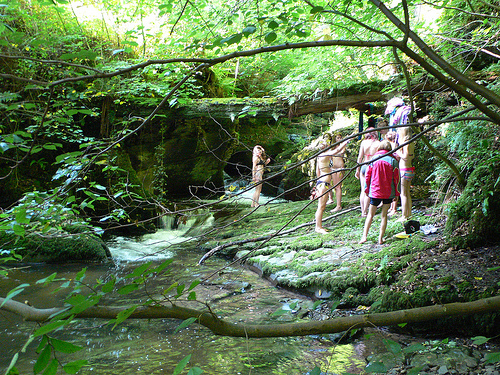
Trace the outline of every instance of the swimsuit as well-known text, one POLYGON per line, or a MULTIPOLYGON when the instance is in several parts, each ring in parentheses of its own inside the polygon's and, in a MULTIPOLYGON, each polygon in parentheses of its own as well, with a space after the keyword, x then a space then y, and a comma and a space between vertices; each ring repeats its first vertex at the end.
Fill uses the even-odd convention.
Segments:
POLYGON ((386 204, 390 204, 392 203, 392 199, 391 198, 387 199, 377 198, 370 198, 370 204, 378 207, 380 204, 381 203, 386 204))
POLYGON ((264 162, 261 158, 257 163, 257 165, 265 165, 265 160, 264 162))
POLYGON ((400 171, 401 179, 404 179, 410 181, 412 180, 415 174, 415 167, 411 167, 409 168, 401 168, 400 171))
POLYGON ((325 188, 326 187, 330 186, 330 183, 325 181, 318 180, 316 184, 316 186, 318 186, 324 183, 325 184, 325 188))

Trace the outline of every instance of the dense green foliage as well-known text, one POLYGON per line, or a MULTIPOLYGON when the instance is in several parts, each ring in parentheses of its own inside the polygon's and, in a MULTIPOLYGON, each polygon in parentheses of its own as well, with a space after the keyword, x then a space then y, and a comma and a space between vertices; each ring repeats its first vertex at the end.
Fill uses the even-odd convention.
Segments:
MULTIPOLYGON (((0 239, 15 247, 42 239, 53 238, 48 250, 54 253, 60 248, 59 237, 69 235, 77 239, 67 247, 81 247, 82 228, 93 236, 109 225, 126 225, 154 216, 155 212, 170 213, 168 193, 159 182, 165 177, 165 147, 148 151, 156 157, 154 180, 148 188, 142 185, 146 179, 135 168, 142 160, 133 160, 122 152, 139 130, 168 115, 152 112, 164 108, 175 110, 192 99, 225 97, 260 98, 268 96, 281 97, 291 106, 302 101, 335 97, 340 89, 359 83, 358 92, 363 93, 364 82, 387 79, 386 93, 412 98, 415 90, 416 114, 436 121, 464 110, 467 102, 478 108, 468 117, 439 127, 429 138, 468 181, 464 191, 453 182, 456 176, 441 159, 422 151, 419 162, 433 161, 426 171, 434 176, 423 183, 432 182, 434 190, 451 192, 445 198, 462 196, 450 208, 449 234, 472 235, 472 240, 496 240, 500 197, 498 124, 500 100, 497 87, 490 83, 498 73, 499 8, 484 1, 451 0, 422 5, 415 1, 396 3, 391 9, 375 0, 344 2, 298 2, 294 0, 244 2, 176 1, 83 1, 80 9, 63 0, 48 1, 0 0, 0 78, 0 176, 3 192, 0 203, 0 239), (431 14, 431 9, 443 10, 437 29, 422 14, 431 14), (131 108, 146 108, 151 111, 145 116, 123 115, 131 108), (409 82, 401 78, 408 72, 409 82), (68 230, 77 227, 79 233, 68 230)), ((207 182, 222 181, 222 168, 239 140, 238 118, 254 114, 251 106, 232 116, 230 126, 215 121, 210 125, 226 137, 220 142, 197 123, 181 129, 182 121, 158 125, 160 139, 175 131, 183 136, 191 151, 200 150, 206 155, 215 154, 218 165, 204 160, 192 161, 194 173, 203 177, 208 170, 214 178, 207 182)), ((46 335, 72 321, 71 315, 96 304, 101 297, 114 289, 114 281, 100 285, 91 296, 82 295, 77 284, 66 302, 70 307, 67 313, 54 317, 52 322, 36 331, 31 339, 42 337, 36 372, 55 373, 58 367, 56 351, 77 350, 46 335)), ((360 275, 353 285, 331 278, 328 285, 348 298, 353 287, 364 292, 390 281, 408 258, 391 266, 378 259, 379 274, 360 275)), ((125 294, 136 289, 161 269, 148 269, 149 265, 134 272, 125 294)), ((322 240, 301 238, 289 246, 293 250, 319 247, 322 240)), ((166 291, 176 290, 175 299, 185 294, 184 287, 173 285, 166 291)), ((2 244, 2 254, 10 261, 13 247, 2 244)), ((118 316, 116 325, 126 319, 136 306, 118 316)), ((83 362, 63 369, 70 374, 79 370, 83 362)), ((89 247, 106 251, 92 236, 89 247)), ((430 303, 424 293, 413 298, 430 303)), ((269 127, 266 137, 277 134, 269 127)), ((190 286, 186 298, 194 299, 190 286)), ((365 301, 376 298, 377 289, 365 301)), ((289 168, 291 175, 300 171, 289 168)))

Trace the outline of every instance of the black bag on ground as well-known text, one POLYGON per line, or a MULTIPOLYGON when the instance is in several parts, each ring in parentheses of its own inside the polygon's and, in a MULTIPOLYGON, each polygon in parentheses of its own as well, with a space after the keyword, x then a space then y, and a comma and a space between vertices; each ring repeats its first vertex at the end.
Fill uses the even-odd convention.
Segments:
POLYGON ((410 220, 404 223, 404 227, 406 234, 412 234, 420 230, 420 222, 415 220, 410 220))

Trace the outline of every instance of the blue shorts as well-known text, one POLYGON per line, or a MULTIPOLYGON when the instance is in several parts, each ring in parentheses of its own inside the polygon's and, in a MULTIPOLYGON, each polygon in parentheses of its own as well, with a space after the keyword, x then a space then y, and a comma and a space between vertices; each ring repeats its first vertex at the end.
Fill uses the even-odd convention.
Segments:
POLYGON ((394 199, 388 198, 390 199, 371 198, 370 199, 370 204, 378 207, 380 204, 381 203, 383 202, 383 204, 391 204, 393 200, 394 199))
POLYGON ((368 165, 364 164, 366 165, 362 165, 360 171, 362 173, 360 173, 361 182, 362 186, 362 190, 365 191, 366 189, 366 174, 368 167, 368 165), (364 178, 361 177, 362 176, 364 176, 364 178))

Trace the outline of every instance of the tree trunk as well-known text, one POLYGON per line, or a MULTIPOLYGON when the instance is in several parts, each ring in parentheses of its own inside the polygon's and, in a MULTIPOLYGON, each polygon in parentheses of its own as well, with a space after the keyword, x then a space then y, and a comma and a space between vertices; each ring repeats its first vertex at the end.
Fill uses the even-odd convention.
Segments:
MULTIPOLYGON (((348 316, 322 321, 314 321, 299 323, 286 323, 262 325, 251 325, 228 322, 219 318, 215 314, 177 305, 166 306, 162 305, 146 306, 140 306, 130 315, 130 319, 181 319, 196 318, 198 323, 210 329, 214 334, 235 337, 259 338, 266 337, 281 337, 336 333, 351 329, 372 326, 390 326, 405 323, 412 323, 428 321, 453 316, 463 316, 500 310, 500 296, 469 302, 429 306, 411 309, 382 313, 348 316)), ((63 311, 64 308, 38 309, 16 301, 0 298, 1 310, 8 311, 21 316, 27 321, 46 322, 56 311, 63 311)), ((87 318, 116 319, 119 313, 124 311, 127 307, 99 306, 93 306, 76 315, 76 318, 87 318)))

